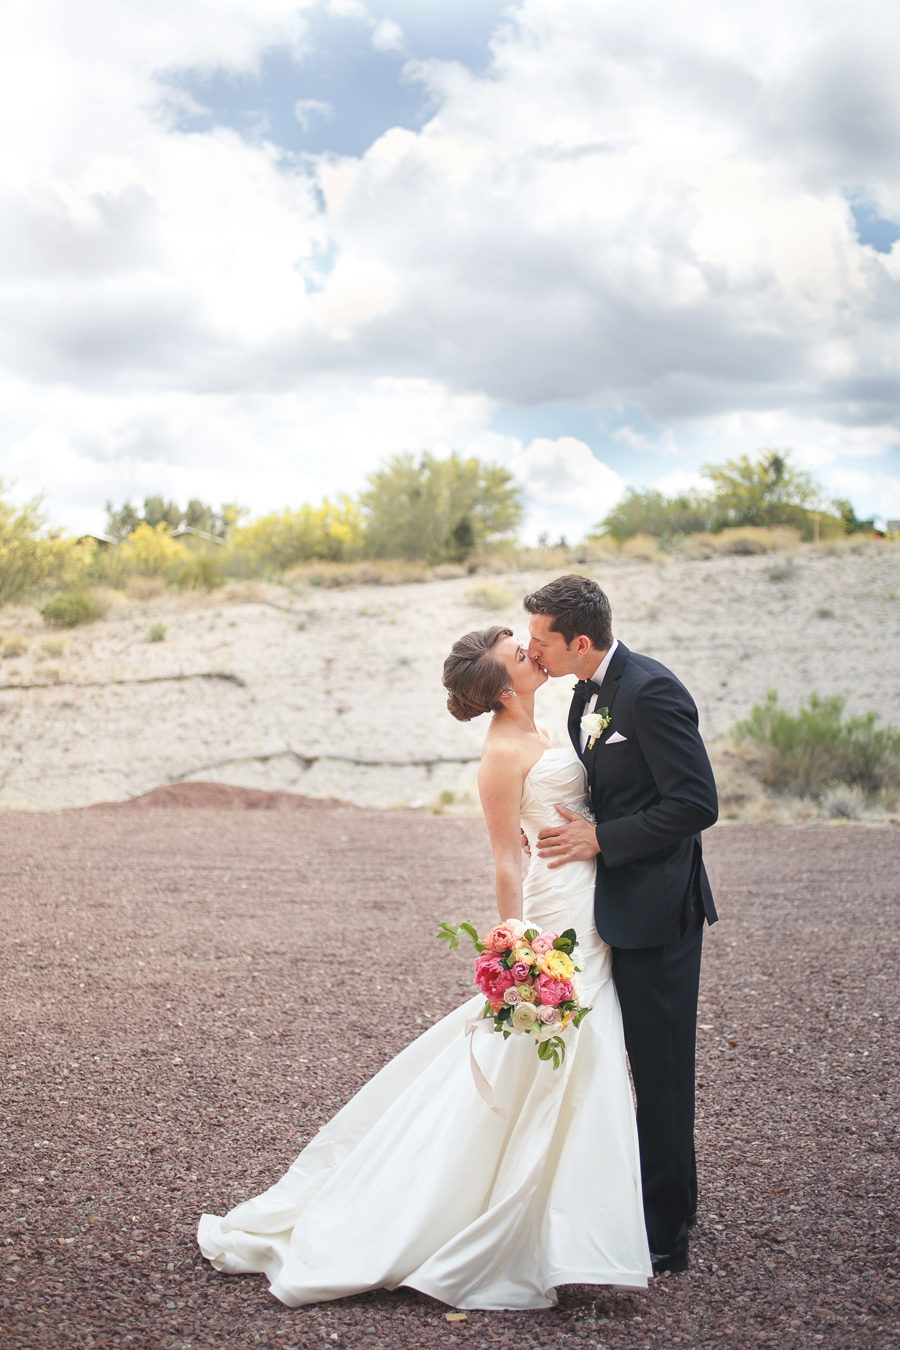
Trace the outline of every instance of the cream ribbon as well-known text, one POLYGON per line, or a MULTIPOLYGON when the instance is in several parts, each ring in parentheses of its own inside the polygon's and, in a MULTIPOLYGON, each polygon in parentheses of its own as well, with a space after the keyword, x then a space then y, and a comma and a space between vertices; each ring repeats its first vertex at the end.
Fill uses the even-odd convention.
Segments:
POLYGON ((496 1104, 492 1088, 477 1061, 474 1051, 474 1033, 479 1030, 489 1033, 494 1033, 495 1029, 493 1020, 478 1015, 465 1023, 465 1034, 470 1038, 470 1062, 473 1079, 478 1093, 489 1108, 505 1123, 506 1115, 505 1110, 496 1104))

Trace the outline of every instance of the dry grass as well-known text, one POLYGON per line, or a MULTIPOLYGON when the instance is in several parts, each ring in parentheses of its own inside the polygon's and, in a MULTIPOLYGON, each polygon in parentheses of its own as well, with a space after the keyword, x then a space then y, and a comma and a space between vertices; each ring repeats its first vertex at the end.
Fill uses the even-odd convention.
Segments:
POLYGON ((501 611, 509 608, 515 602, 512 593, 505 587, 489 581, 469 588, 466 592, 466 599, 468 603, 477 608, 490 611, 501 611))

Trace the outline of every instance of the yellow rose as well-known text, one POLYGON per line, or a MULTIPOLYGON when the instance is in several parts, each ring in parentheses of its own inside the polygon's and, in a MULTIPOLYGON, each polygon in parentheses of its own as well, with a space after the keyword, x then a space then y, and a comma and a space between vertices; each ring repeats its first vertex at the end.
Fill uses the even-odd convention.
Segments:
POLYGON ((536 1010, 530 1003, 522 1002, 517 1005, 512 1013, 511 1025, 514 1032, 530 1032, 538 1020, 536 1010))
POLYGON ((572 961, 566 953, 553 949, 537 958, 538 966, 542 973, 553 979, 559 980, 570 979, 574 974, 574 966, 572 961))
POLYGON ((534 951, 530 944, 524 943, 520 943, 514 950, 514 960, 525 964, 532 965, 536 963, 536 956, 534 951))

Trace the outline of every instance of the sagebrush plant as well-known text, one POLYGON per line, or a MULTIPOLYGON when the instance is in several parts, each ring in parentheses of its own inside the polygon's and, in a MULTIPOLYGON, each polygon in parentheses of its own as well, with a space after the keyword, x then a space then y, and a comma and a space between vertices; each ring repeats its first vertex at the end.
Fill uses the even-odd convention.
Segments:
POLYGON ((877 716, 874 712, 844 719, 845 700, 839 695, 824 699, 813 693, 794 715, 778 703, 777 691, 770 691, 764 702, 755 706, 747 719, 738 724, 734 732, 736 741, 753 740, 762 750, 762 781, 774 790, 803 797, 820 798, 838 783, 855 787, 871 798, 900 784, 900 731, 890 726, 876 728, 877 716))
POLYGON ((491 611, 499 611, 507 609, 513 604, 514 598, 510 591, 498 584, 488 582, 468 588, 465 594, 468 602, 475 607, 491 611))
POLYGON ((94 593, 85 591, 71 591, 60 593, 50 598, 40 609, 41 616, 50 627, 70 628, 82 623, 91 622, 101 617, 105 609, 103 601, 94 593))

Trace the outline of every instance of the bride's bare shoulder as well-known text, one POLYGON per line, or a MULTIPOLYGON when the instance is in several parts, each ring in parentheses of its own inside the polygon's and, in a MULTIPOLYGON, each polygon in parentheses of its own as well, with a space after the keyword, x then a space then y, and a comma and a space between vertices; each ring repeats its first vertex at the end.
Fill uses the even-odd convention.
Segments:
POLYGON ((481 761, 481 772, 493 775, 521 774, 528 755, 528 748, 523 738, 507 735, 487 736, 483 745, 481 761))

